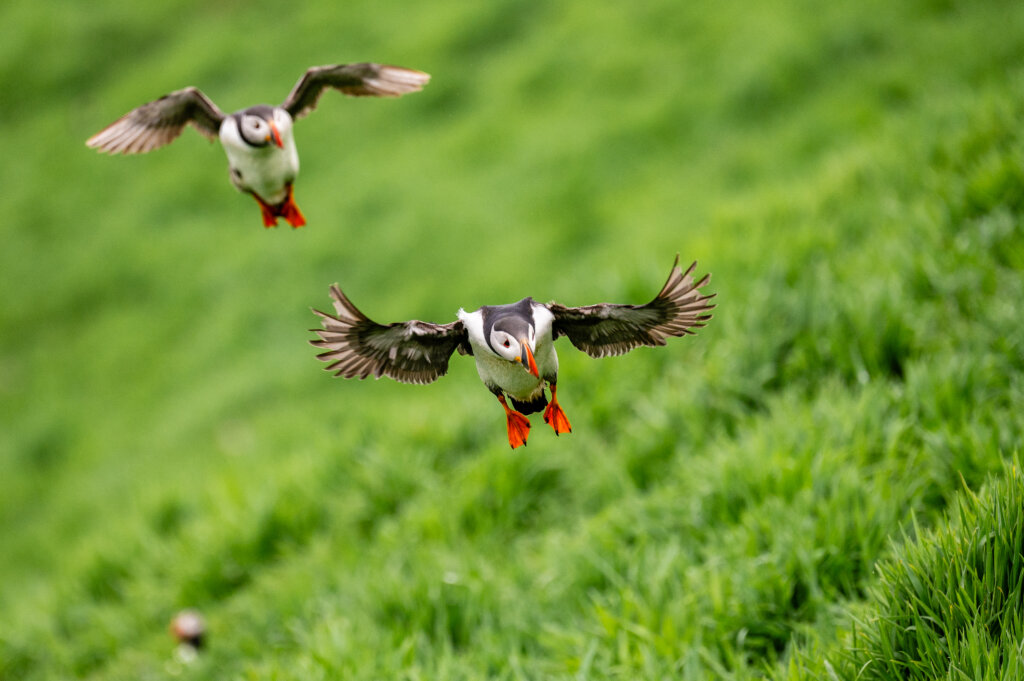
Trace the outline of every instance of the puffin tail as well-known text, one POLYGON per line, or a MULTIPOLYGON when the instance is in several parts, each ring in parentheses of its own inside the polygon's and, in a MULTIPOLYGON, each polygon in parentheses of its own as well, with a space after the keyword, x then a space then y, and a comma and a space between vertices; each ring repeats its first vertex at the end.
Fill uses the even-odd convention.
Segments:
POLYGON ((539 412, 547 406, 548 400, 545 392, 542 388, 538 393, 525 401, 521 401, 509 396, 512 403, 515 409, 523 414, 530 414, 539 412))

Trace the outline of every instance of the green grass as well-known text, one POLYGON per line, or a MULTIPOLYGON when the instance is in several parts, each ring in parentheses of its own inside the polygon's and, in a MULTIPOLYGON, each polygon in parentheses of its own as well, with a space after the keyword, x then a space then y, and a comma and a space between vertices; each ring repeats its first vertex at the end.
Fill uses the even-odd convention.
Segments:
POLYGON ((1024 557, 1021 553, 1024 495, 1018 459, 1005 472, 1004 478, 987 487, 980 497, 968 492, 958 497, 951 512, 950 524, 926 533, 915 522, 912 536, 904 534, 895 556, 879 564, 879 579, 842 642, 809 654, 804 650, 792 658, 787 674, 778 673, 778 678, 942 679, 1017 679, 1024 668, 1024 652, 1020 645, 1024 614, 1024 557))
POLYGON ((583 3, 307 4, 45 5, 16 0, 0 8, 4 98, 0 343, 0 679, 926 679, 1012 679, 1021 677, 1021 479, 1024 289, 1024 9, 1014 2, 717 3, 713 5, 583 3), (330 379, 306 342, 335 280, 375 320, 452 320, 456 310, 531 296, 573 304, 646 301, 662 283, 675 252, 713 274, 716 317, 697 337, 596 362, 561 343, 560 397, 575 431, 557 439, 538 419, 528 448, 509 451, 501 411, 466 358, 453 357, 450 375, 429 387, 330 379), (255 203, 231 189, 222 152, 189 130, 172 147, 138 158, 106 158, 84 148, 85 138, 135 105, 193 83, 226 110, 282 98, 306 66, 369 59, 406 65, 434 75, 425 91, 393 102, 325 98, 295 129, 304 167, 295 192, 309 227, 263 231, 255 203), (209 646, 192 665, 175 659, 166 623, 182 607, 200 608, 210 624, 209 646))

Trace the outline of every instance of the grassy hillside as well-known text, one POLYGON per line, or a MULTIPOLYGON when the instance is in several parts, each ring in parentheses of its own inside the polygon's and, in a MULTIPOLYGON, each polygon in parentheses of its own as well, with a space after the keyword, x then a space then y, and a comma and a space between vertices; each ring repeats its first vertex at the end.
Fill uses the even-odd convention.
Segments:
POLYGON ((12 1, 0 8, 7 38, 0 44, 4 151, 0 264, 0 583, 0 679, 399 679, 1012 678, 1021 663, 1020 406, 1024 401, 1024 131, 1024 6, 1013 2, 714 3, 557 3, 307 4, 177 2, 164 7, 12 1), (572 304, 647 301, 664 281, 675 253, 713 273, 716 318, 696 337, 595 362, 561 341, 559 396, 575 431, 557 439, 537 417, 529 448, 509 451, 501 410, 466 358, 454 357, 450 375, 429 387, 331 379, 307 344, 334 281, 373 319, 451 321, 456 310, 532 297, 572 304), (396 100, 352 100, 331 93, 295 128, 303 166, 295 192, 309 227, 263 230, 255 203, 229 186, 223 152, 189 130, 170 147, 141 157, 106 158, 84 147, 86 137, 136 105, 192 83, 226 110, 281 100, 308 65, 364 60, 402 64, 434 75, 425 91, 396 100), (210 627, 209 646, 193 664, 176 659, 166 623, 182 607, 200 608, 210 627))

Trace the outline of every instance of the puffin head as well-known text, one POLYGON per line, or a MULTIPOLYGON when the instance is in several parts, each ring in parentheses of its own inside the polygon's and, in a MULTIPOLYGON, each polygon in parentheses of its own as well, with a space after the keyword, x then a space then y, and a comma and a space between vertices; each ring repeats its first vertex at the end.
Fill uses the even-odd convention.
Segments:
POLYGON ((283 137, 291 127, 291 118, 283 109, 271 107, 266 105, 259 105, 243 110, 237 114, 239 134, 244 142, 251 147, 267 147, 272 144, 283 149, 284 144, 283 137))
POLYGON ((498 356, 508 361, 521 364, 526 371, 539 378, 539 372, 534 357, 536 338, 536 333, 532 318, 519 314, 510 314, 496 319, 491 328, 488 340, 490 347, 498 356))

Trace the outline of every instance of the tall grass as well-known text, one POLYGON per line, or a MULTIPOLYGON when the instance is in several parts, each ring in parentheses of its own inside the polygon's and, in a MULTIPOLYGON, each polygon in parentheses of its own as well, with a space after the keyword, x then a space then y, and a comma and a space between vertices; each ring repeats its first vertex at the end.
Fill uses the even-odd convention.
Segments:
POLYGON ((787 678, 908 679, 960 678, 965 679, 1007 679, 1019 677, 1024 664, 1020 641, 1024 617, 1024 560, 1022 535, 1024 500, 1019 457, 1014 457, 1001 476, 992 480, 979 495, 965 489, 953 505, 947 523, 925 532, 915 523, 910 526, 894 556, 878 564, 878 581, 852 621, 852 628, 842 645, 793 657, 787 678))

